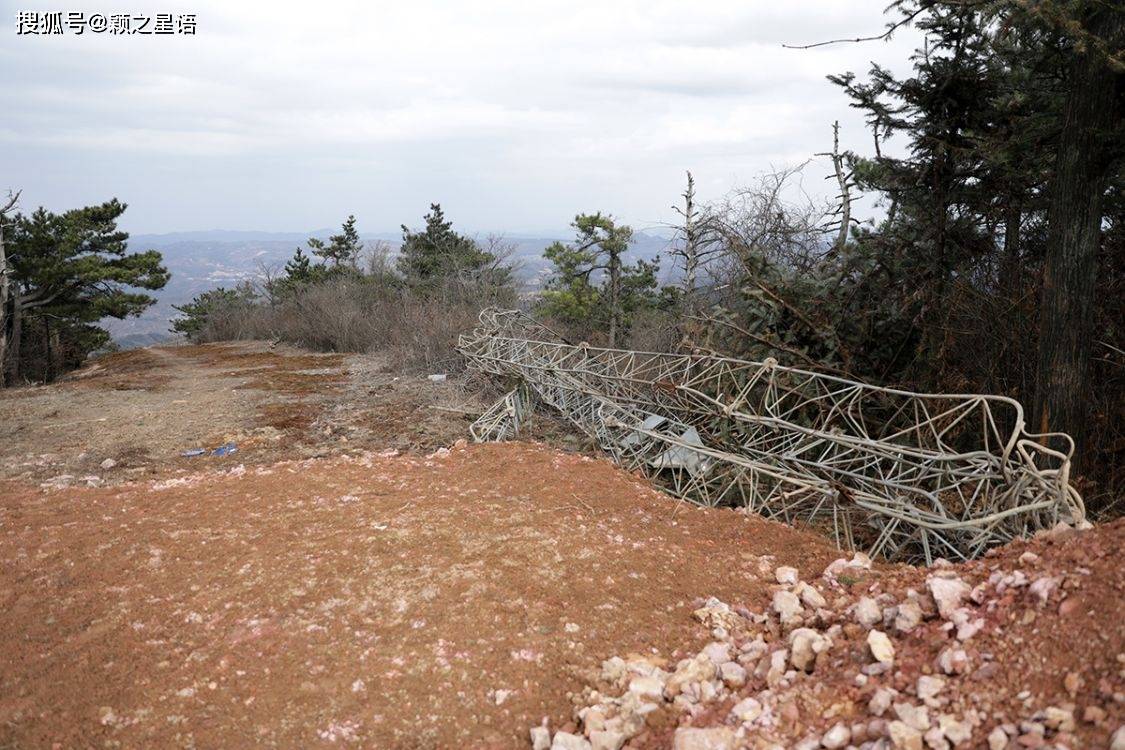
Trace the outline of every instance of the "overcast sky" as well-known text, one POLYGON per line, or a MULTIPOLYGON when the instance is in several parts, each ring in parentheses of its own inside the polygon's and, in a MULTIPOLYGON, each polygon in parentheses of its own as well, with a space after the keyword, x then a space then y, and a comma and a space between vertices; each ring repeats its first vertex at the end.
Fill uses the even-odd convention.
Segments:
MULTIPOLYGON (((656 2, 652 0, 512 0, 289 3, 199 0, 177 7, 133 1, 122 5, 70 1, 65 6, 1 1, 0 64, 4 73, 3 113, 0 117, 0 189, 23 188, 23 208, 41 205, 57 210, 118 197, 130 205, 124 225, 136 233, 228 228, 295 232, 339 224, 347 213, 357 214, 361 231, 376 232, 419 223, 430 202, 441 202, 457 226, 469 231, 561 232, 578 211, 606 210, 641 228, 669 220, 687 168, 695 173, 703 198, 717 198, 771 166, 795 165, 830 146, 832 120, 842 121, 844 146, 870 150, 860 116, 824 75, 849 70, 865 72, 873 59, 901 68, 916 39, 906 34, 888 43, 846 44, 800 52, 781 45, 880 32, 886 0, 755 0, 656 2), (18 10, 197 14, 196 36, 16 36, 15 17, 18 10)), ((804 180, 806 189, 828 192, 824 164, 813 164, 804 180)))

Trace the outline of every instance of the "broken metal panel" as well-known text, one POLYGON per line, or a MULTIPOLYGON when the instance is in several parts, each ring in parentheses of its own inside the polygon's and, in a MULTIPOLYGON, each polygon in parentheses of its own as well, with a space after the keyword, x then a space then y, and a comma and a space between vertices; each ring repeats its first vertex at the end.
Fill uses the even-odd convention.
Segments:
MULTIPOLYGON (((753 362, 721 357, 614 350, 570 344, 522 312, 493 310, 482 311, 480 327, 461 337, 458 348, 475 369, 502 378, 517 378, 537 399, 557 410, 591 437, 620 464, 659 480, 674 494, 708 505, 736 505, 781 521, 825 527, 842 546, 898 559, 969 558, 996 544, 1060 522, 1081 523, 1085 519, 1081 498, 1068 482, 1072 444, 1066 435, 1037 436, 1026 432, 1021 404, 1009 398, 974 394, 924 394, 885 388, 783 366, 772 360, 753 362), (1047 437, 1064 446, 1062 450, 1044 447, 1047 437)), ((530 397, 516 406, 510 393, 473 425, 474 438, 496 440, 515 435, 519 424, 508 417, 530 408, 530 397)))

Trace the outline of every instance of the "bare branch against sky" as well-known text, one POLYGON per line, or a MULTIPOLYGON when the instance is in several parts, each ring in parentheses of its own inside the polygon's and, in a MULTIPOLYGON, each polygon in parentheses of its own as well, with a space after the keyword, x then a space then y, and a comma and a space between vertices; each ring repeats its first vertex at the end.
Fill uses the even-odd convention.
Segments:
MULTIPOLYGON (((355 212, 367 231, 390 231, 439 200, 458 224, 472 230, 549 231, 564 227, 577 211, 605 207, 640 228, 666 221, 686 168, 694 171, 701 199, 714 198, 769 167, 798 163, 830 146, 831 122, 841 120, 841 147, 866 148, 862 122, 824 75, 867 68, 871 60, 904 62, 915 38, 907 32, 886 42, 795 51, 781 46, 881 31, 884 0, 776 2, 737 0, 692 3, 639 1, 327 2, 306 6, 197 0, 188 10, 197 16, 196 35, 16 35, 16 13, 60 8, 1 1, 0 64, 5 72, 5 111, 0 123, 0 186, 23 188, 25 205, 61 209, 119 197, 130 204, 126 227, 139 233, 220 228, 300 231, 337 224, 341 216, 355 212)), ((115 10, 167 12, 169 7, 113 8, 75 1, 62 10, 91 13, 115 10)))

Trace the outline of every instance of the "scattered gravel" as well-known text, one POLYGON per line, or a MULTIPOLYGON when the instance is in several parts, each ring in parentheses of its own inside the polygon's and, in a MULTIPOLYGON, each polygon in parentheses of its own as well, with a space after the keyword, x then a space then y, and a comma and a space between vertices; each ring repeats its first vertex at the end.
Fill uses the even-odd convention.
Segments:
POLYGON ((609 730, 627 748, 801 748, 859 748, 863 750, 948 750, 978 746, 998 750, 1099 747, 1125 750, 1125 578, 1116 554, 1125 542, 1125 520, 1085 532, 1061 528, 1028 542, 1016 542, 977 561, 957 565, 941 562, 929 571, 902 566, 875 568, 862 557, 835 560, 817 580, 802 581, 791 566, 772 570, 773 590, 764 609, 707 598, 693 614, 714 639, 700 651, 671 661, 654 654, 609 659, 589 686, 575 697, 575 720, 581 733, 609 730), (643 679, 644 692, 631 688, 643 679), (860 575, 862 584, 846 584, 860 575))

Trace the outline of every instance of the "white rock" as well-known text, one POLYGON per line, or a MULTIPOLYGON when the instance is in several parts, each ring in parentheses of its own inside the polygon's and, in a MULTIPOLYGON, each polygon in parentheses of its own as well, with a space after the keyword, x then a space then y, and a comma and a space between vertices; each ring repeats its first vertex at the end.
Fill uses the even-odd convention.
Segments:
POLYGON ((922 620, 923 614, 921 606, 915 600, 906 600, 897 606, 894 624, 896 629, 901 632, 907 632, 918 626, 922 620))
POLYGON ((774 572, 777 583, 785 585, 796 584, 798 580, 798 571, 794 568, 786 566, 781 566, 776 568, 774 572))
POLYGON ((656 677, 646 676, 639 676, 632 679, 629 684, 628 692, 636 696, 639 700, 659 702, 663 700, 664 686, 664 682, 656 677))
POLYGON ((845 570, 848 566, 848 561, 844 558, 838 558, 828 565, 822 574, 823 577, 830 580, 834 580, 836 576, 845 570))
POLYGON ((736 662, 731 661, 720 665, 720 676, 725 685, 731 688, 736 688, 745 685, 747 680, 747 673, 746 669, 736 662))
POLYGON ((959 641, 964 641, 968 640, 977 634, 984 627, 984 620, 981 618, 963 624, 957 627, 956 636, 959 641))
POLYGON ((866 554, 857 552, 850 561, 844 558, 840 558, 830 563, 822 574, 824 578, 834 583, 838 576, 842 574, 849 573, 854 575, 870 569, 872 564, 871 560, 866 554))
POLYGON ((789 634, 790 652, 790 662, 796 670, 809 671, 814 667, 817 656, 831 648, 831 640, 815 630, 810 628, 797 628, 789 634))
POLYGON ((768 646, 762 638, 760 636, 753 641, 742 644, 738 660, 746 667, 750 668, 758 662, 762 655, 768 651, 768 646))
POLYGON ((763 710, 762 705, 759 701, 751 697, 747 697, 737 703, 731 710, 731 715, 739 721, 744 722, 752 722, 762 715, 763 710))
POLYGON ((968 654, 962 649, 951 646, 942 651, 939 655, 938 660, 938 664, 944 673, 949 675, 956 674, 964 674, 968 669, 968 654))
POLYGON ((676 670, 667 681, 665 688, 666 694, 671 698, 678 696, 685 686, 697 682, 706 682, 714 679, 718 669, 705 654, 701 653, 690 659, 682 660, 677 666, 676 670))
POLYGON ((901 721, 893 721, 888 724, 888 731, 893 747, 899 750, 922 750, 922 733, 912 727, 901 721))
POLYGON ((882 716, 890 707, 894 697, 894 693, 890 688, 881 687, 876 690, 869 701, 868 705, 868 709, 874 716, 882 716))
POLYGON ((711 596, 700 609, 694 611, 693 615, 702 623, 709 628, 723 628, 730 631, 742 618, 725 603, 711 596))
POLYGON ((783 624, 789 624, 799 620, 803 611, 800 601, 794 593, 784 590, 779 590, 774 593, 772 604, 773 611, 778 614, 780 619, 783 624))
POLYGON ((987 735, 987 740, 990 750, 1005 750, 1009 743, 1009 738, 1002 728, 997 726, 987 735))
POLYGON ((780 649, 769 654, 769 664, 766 679, 767 685, 772 688, 776 686, 781 680, 785 673, 788 662, 788 649, 780 649))
POLYGON ((1047 602, 1051 594, 1058 588, 1059 580, 1057 577, 1045 576, 1035 580, 1028 588, 1029 593, 1037 597, 1042 605, 1047 602))
POLYGON ((100 467, 104 470, 108 470, 113 468, 118 464, 115 460, 111 458, 107 458, 100 463, 100 467))
POLYGON ((870 570, 872 566, 872 560, 868 555, 862 552, 855 552, 849 564, 850 567, 857 568, 863 570, 870 570))
POLYGON ((804 582, 800 582, 797 587, 797 592, 803 604, 812 609, 818 609, 826 607, 827 602, 824 596, 816 589, 812 586, 804 582))
POLYGON ((894 710, 898 719, 920 732, 925 732, 930 727, 930 721, 928 709, 923 706, 918 706, 904 702, 899 702, 894 704, 894 710))
POLYGON ((930 592, 934 599, 940 615, 946 619, 950 619, 954 611, 961 607, 964 600, 971 591, 970 587, 959 578, 955 577, 948 578, 935 575, 930 575, 926 582, 930 592))
POLYGON ((710 728, 680 728, 675 731, 672 746, 674 750, 731 750, 735 745, 735 734, 731 729, 724 727, 714 727, 710 728))
POLYGON ((853 611, 857 622, 862 626, 866 628, 871 628, 882 620, 882 613, 880 607, 874 599, 869 597, 862 597, 854 606, 853 611))
POLYGON ((941 730, 947 739, 956 746, 968 743, 972 737, 973 728, 969 721, 962 721, 950 714, 942 714, 938 720, 938 725, 941 730))
POLYGON ((712 642, 704 648, 703 653, 710 659, 712 663, 718 666, 731 660, 730 644, 722 642, 712 642))
POLYGON ((1075 728, 1074 711, 1054 706, 1049 706, 1043 710, 1044 723, 1052 730, 1066 732, 1073 732, 1075 728))
POLYGON ((1125 725, 1121 725, 1113 734, 1110 741, 1110 750, 1125 750, 1125 725))
POLYGON ((932 750, 949 750, 950 746, 943 733, 939 727, 933 727, 923 734, 923 736, 926 746, 932 750))
POLYGON ((945 687, 946 681, 941 677, 926 675, 918 677, 916 688, 917 695, 919 699, 926 701, 933 698, 941 692, 945 687))
POLYGON ((834 749, 841 748, 847 745, 851 738, 851 732, 848 726, 838 722, 821 737, 821 745, 825 748, 834 749))
POLYGON ((618 684, 622 682, 627 671, 625 662, 620 656, 615 656, 602 662, 602 667, 601 678, 607 682, 618 684))
POLYGON ((881 631, 877 630, 872 630, 868 632, 867 641, 868 646, 872 654, 877 661, 883 664, 891 664, 894 662, 895 654, 894 646, 887 635, 881 631))
POLYGON ((578 735, 559 731, 555 735, 549 750, 592 750, 591 743, 584 738, 578 735))
POLYGON ((620 750, 627 738, 623 732, 615 731, 602 730, 589 733, 589 739, 592 750, 620 750))
POLYGON ((532 750, 549 750, 551 743, 550 731, 546 727, 539 726, 530 728, 530 735, 532 746, 532 750))
MULTIPOLYGON (((583 727, 587 736, 594 731, 600 731, 606 729, 606 720, 604 712, 604 707, 600 705, 596 705, 582 709, 577 713, 583 724, 583 727)), ((635 702, 635 699, 630 698, 629 700, 635 702)))

